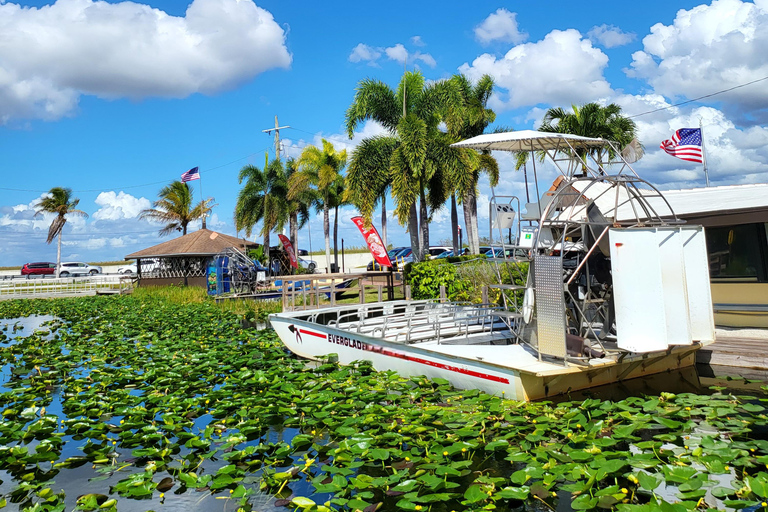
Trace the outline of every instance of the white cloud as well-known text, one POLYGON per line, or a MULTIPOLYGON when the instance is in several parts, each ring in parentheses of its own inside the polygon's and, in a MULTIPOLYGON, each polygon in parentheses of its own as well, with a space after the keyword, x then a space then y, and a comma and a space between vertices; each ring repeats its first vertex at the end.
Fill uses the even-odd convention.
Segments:
POLYGON ((508 90, 505 94, 494 95, 491 99, 491 107, 501 110, 540 104, 569 104, 591 101, 611 94, 611 87, 602 74, 608 63, 608 57, 575 29, 555 30, 546 35, 543 40, 533 43, 525 43, 513 47, 500 59, 490 54, 478 56, 471 64, 465 63, 458 70, 476 81, 484 74, 490 74, 495 80, 497 87, 508 90))
POLYGON ((495 41, 517 44, 527 40, 528 34, 519 30, 516 18, 516 13, 513 13, 504 8, 500 8, 490 15, 474 29, 476 39, 482 44, 488 44, 495 41))
POLYGON ((385 51, 386 54, 389 59, 396 61, 401 64, 405 63, 408 57, 408 52, 402 44, 399 43, 394 46, 386 48, 385 51))
POLYGON ((436 62, 434 58, 428 53, 424 53, 416 52, 413 56, 413 60, 418 62, 419 61, 423 62, 423 63, 432 68, 436 67, 436 62))
MULTIPOLYGON (((768 76, 768 61, 763 57, 768 51, 768 32, 764 29, 768 24, 768 4, 762 0, 752 3, 735 0, 714 0, 711 5, 700 5, 690 10, 679 10, 672 25, 657 24, 651 27, 651 33, 643 39, 644 50, 633 53, 633 61, 627 75, 648 81, 655 91, 668 97, 682 96, 697 97, 768 76)), ((745 87, 717 96, 716 100, 743 110, 764 109, 768 101, 768 90, 763 83, 745 87)))
MULTIPOLYGON (((384 54, 390 60, 397 62, 402 65, 408 62, 414 64, 420 62, 432 68, 436 67, 436 60, 428 53, 418 51, 410 53, 402 43, 398 43, 392 46, 384 48, 380 47, 373 47, 363 43, 359 43, 352 51, 347 59, 354 63, 366 62, 369 66, 377 67, 379 58, 384 54)), ((425 46, 419 35, 410 39, 415 46, 425 46)))
POLYGON ((606 48, 611 48, 625 45, 633 41, 637 36, 633 33, 628 33, 624 32, 619 28, 612 25, 602 24, 602 25, 593 27, 587 34, 591 41, 600 44, 606 48))
POLYGON ((352 51, 348 58, 349 61, 354 63, 361 62, 366 62, 370 65, 376 65, 376 62, 381 55, 380 49, 372 47, 363 43, 359 43, 352 51))
POLYGON ((144 197, 138 198, 121 191, 117 194, 113 191, 108 191, 99 193, 94 203, 102 207, 92 215, 94 220, 108 220, 129 219, 136 218, 142 210, 151 208, 151 202, 144 197))
POLYGON ((16 118, 35 118, 52 120, 74 113, 80 94, 93 95, 103 98, 185 97, 195 93, 212 94, 234 86, 268 69, 289 67, 292 59, 285 45, 285 32, 269 13, 249 0, 193 0, 183 17, 171 16, 161 10, 133 2, 112 3, 90 0, 57 0, 54 4, 36 8, 0 1, 0 124, 16 118))

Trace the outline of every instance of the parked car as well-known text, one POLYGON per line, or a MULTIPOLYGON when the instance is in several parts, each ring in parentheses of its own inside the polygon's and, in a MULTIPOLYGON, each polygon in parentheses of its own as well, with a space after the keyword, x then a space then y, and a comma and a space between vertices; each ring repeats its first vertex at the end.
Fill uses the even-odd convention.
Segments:
POLYGON ((428 257, 430 258, 434 258, 448 251, 450 251, 453 249, 451 247, 443 246, 431 246, 428 251, 428 257))
POLYGON ((309 260, 299 257, 298 260, 299 266, 302 268, 307 269, 308 273, 314 273, 317 267, 317 263, 313 260, 309 260))
MULTIPOLYGON (((404 261, 406 263, 413 260, 411 247, 398 247, 388 251, 388 255, 393 264, 393 268, 396 270, 399 264, 404 261)), ((367 271, 382 270, 382 266, 373 260, 367 266, 367 271)))
POLYGON ((118 268, 117 272, 120 274, 124 274, 133 275, 137 274, 137 264, 133 263, 118 267, 118 268))
POLYGON ((103 272, 101 266, 93 266, 83 262, 62 262, 59 275, 62 277, 72 276, 95 275, 103 272))
MULTIPOLYGON (((455 256, 453 250, 449 250, 435 257, 438 258, 445 258, 451 257, 455 256)), ((459 255, 461 256, 469 254, 469 249, 467 248, 461 248, 459 251, 459 255)))
POLYGON ((56 267, 56 263, 46 262, 35 262, 24 264, 21 269, 21 275, 48 275, 55 274, 56 267))

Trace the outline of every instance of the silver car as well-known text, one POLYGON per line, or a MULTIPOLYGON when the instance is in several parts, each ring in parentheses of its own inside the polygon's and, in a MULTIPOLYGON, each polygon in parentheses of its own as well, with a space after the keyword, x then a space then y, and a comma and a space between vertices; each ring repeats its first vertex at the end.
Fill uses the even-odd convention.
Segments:
POLYGON ((62 262, 60 269, 60 276, 63 277, 73 276, 94 275, 102 273, 102 267, 98 266, 93 266, 83 262, 62 262))

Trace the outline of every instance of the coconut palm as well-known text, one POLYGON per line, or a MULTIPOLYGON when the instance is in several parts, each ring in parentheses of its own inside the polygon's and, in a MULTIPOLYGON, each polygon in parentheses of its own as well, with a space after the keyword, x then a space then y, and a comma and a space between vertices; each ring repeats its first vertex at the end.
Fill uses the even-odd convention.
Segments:
MULTIPOLYGON (((283 203, 287 211, 287 215, 289 219, 290 240, 298 255, 298 230, 306 225, 309 219, 309 208, 312 204, 312 199, 305 197, 298 197, 293 199, 289 199, 283 203)), ((298 171, 298 162, 294 159, 289 157, 284 164, 286 181, 290 182, 291 176, 298 171)))
MULTIPOLYGON (((498 164, 488 151, 479 152, 469 149, 462 149, 465 164, 449 177, 454 187, 451 196, 451 211, 454 248, 458 250, 458 224, 455 195, 457 194, 463 207, 467 238, 471 253, 475 254, 479 253, 479 237, 477 217, 477 204, 478 182, 483 172, 488 174, 491 186, 497 186, 499 174, 498 164)), ((494 122, 496 116, 492 109, 486 108, 493 91, 494 81, 490 75, 484 75, 474 86, 464 74, 453 75, 451 80, 456 86, 460 94, 460 102, 451 109, 447 109, 444 117, 448 132, 455 140, 464 140, 484 133, 489 125, 494 122)))
MULTIPOLYGON (((605 107, 593 102, 580 106, 572 105, 572 112, 567 111, 560 107, 548 109, 538 130, 553 133, 564 133, 588 137, 605 139, 617 143, 619 151, 637 137, 637 129, 634 121, 620 114, 622 110, 619 105, 611 103, 605 107)), ((599 163, 604 157, 613 158, 615 153, 613 148, 600 146, 582 150, 578 155, 583 159, 589 156, 599 163)), ((518 170, 524 164, 527 153, 518 154, 517 166, 518 170)))
POLYGON ((50 225, 47 240, 48 244, 52 243, 53 239, 58 237, 57 244, 57 258, 56 277, 60 276, 61 252, 61 238, 63 228, 67 221, 66 215, 85 217, 89 216, 84 211, 77 209, 80 199, 72 197, 72 190, 68 188, 54 187, 43 197, 35 204, 36 211, 35 216, 41 215, 45 213, 51 213, 55 215, 50 225))
POLYGON ((187 235, 187 228, 189 223, 198 219, 204 219, 214 206, 212 197, 194 204, 192 191, 188 184, 177 180, 162 188, 158 195, 159 199, 153 203, 153 208, 142 210, 139 215, 139 219, 146 219, 165 223, 159 232, 162 237, 179 230, 183 235, 187 235))
POLYGON ((235 226, 237 230, 245 230, 247 238, 251 236, 253 229, 258 222, 262 222, 261 234, 264 240, 265 257, 269 263, 270 234, 272 230, 282 228, 289 217, 289 213, 286 207, 287 199, 287 182, 285 168, 280 160, 274 160, 270 161, 267 154, 263 170, 249 164, 240 169, 238 180, 240 184, 246 183, 238 194, 234 215, 235 226))
POLYGON ((338 269, 338 252, 336 247, 338 224, 338 208, 343 203, 344 179, 342 172, 346 166, 347 156, 346 150, 337 151, 329 141, 322 139, 322 149, 312 145, 305 147, 298 160, 298 171, 291 176, 288 186, 288 198, 310 200, 318 210, 323 209, 323 224, 327 262, 331 262, 330 235, 330 209, 335 208, 334 250, 335 258, 335 265, 338 269))
POLYGON ((444 105, 449 105, 456 94, 455 87, 448 81, 427 84, 420 72, 404 73, 396 92, 381 81, 366 79, 358 85, 354 99, 346 113, 346 126, 349 138, 353 136, 355 128, 362 122, 370 119, 376 121, 389 131, 389 135, 367 139, 356 148, 348 173, 348 183, 351 188, 350 196, 366 221, 370 222, 372 211, 389 182, 396 205, 395 213, 401 225, 408 225, 413 252, 417 261, 422 260, 428 243, 428 204, 433 203, 427 196, 430 181, 435 173, 451 165, 451 160, 456 158, 456 152, 448 147, 448 142, 438 128, 441 119, 440 114, 444 105))

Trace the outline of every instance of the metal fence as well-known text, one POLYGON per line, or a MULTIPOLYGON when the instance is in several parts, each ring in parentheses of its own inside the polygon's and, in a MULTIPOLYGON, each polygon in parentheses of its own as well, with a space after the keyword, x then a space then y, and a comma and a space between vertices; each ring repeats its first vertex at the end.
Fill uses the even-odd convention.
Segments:
POLYGON ((134 285, 131 277, 116 275, 98 275, 94 276, 72 277, 63 278, 0 279, 0 299, 7 298, 61 296, 93 295, 98 292, 111 293, 121 293, 134 285))

